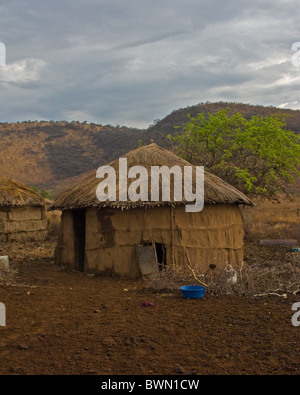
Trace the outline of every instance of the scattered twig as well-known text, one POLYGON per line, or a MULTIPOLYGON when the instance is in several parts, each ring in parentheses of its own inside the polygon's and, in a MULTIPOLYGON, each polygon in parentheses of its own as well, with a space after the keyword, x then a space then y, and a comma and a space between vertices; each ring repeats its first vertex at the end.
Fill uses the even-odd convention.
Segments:
POLYGON ((192 267, 192 262, 191 264, 190 258, 187 251, 185 246, 180 235, 179 234, 179 238, 182 245, 184 249, 188 262, 188 267, 190 270, 195 280, 206 287, 210 287, 208 285, 198 278, 201 277, 206 273, 206 271, 201 274, 197 275, 196 275, 195 271, 192 267))

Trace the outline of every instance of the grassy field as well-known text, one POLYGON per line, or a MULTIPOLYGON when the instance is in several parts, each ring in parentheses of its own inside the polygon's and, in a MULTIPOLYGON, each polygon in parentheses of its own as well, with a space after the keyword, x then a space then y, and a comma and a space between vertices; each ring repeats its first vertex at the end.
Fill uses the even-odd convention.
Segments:
POLYGON ((267 201, 255 201, 255 208, 247 207, 240 209, 243 215, 247 240, 253 241, 257 241, 261 239, 297 239, 299 242, 300 236, 300 196, 295 196, 292 200, 282 199, 280 203, 274 203, 267 201))

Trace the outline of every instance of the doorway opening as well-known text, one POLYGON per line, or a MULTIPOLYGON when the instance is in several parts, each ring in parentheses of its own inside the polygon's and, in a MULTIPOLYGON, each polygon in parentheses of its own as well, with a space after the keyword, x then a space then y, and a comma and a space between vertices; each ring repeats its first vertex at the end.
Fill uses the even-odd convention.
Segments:
POLYGON ((75 264, 75 268, 77 271, 84 272, 85 270, 85 255, 86 233, 86 210, 74 210, 73 215, 74 237, 74 242, 75 264))
POLYGON ((166 249, 164 245, 160 243, 155 243, 155 247, 157 259, 158 264, 160 272, 161 271, 165 269, 166 269, 167 264, 166 259, 166 249))

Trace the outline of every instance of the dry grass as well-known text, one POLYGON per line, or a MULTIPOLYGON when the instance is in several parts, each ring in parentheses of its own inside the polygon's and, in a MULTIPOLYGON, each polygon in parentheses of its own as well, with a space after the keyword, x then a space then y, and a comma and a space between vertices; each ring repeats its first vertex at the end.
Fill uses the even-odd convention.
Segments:
POLYGON ((299 241, 300 235, 300 196, 295 196, 292 202, 286 199, 282 199, 280 203, 262 202, 255 202, 257 207, 251 208, 246 207, 241 209, 243 217, 247 240, 253 241, 257 241, 261 239, 295 239, 299 241))
POLYGON ((15 277, 18 271, 15 269, 10 267, 8 268, 1 266, 0 267, 0 286, 7 286, 14 285, 15 283, 15 277))

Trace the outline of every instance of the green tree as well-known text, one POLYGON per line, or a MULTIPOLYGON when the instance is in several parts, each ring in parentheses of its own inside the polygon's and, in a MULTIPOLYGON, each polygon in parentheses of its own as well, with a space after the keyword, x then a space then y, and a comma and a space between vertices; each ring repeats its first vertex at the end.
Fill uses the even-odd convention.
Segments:
POLYGON ((280 191, 288 194, 289 186, 295 182, 295 177, 300 175, 297 168, 300 164, 300 137, 293 132, 285 129, 286 125, 285 118, 278 115, 265 117, 253 116, 248 122, 239 112, 230 117, 228 109, 219 111, 216 115, 209 114, 206 116, 202 113, 193 119, 189 114, 189 121, 184 125, 183 133, 168 137, 174 142, 176 152, 182 157, 195 165, 202 165, 211 172, 247 194, 261 195, 274 200, 280 191))
POLYGON ((43 198, 51 200, 53 196, 51 196, 53 195, 44 189, 41 189, 41 191, 38 187, 32 186, 31 189, 32 189, 43 197, 43 198))

